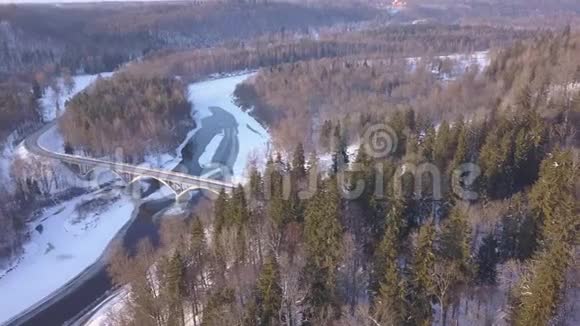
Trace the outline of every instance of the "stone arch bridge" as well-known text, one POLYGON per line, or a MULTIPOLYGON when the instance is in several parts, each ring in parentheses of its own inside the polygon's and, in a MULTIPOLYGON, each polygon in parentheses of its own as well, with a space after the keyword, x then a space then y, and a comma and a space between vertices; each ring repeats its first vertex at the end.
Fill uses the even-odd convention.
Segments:
POLYGON ((36 155, 58 160, 62 162, 78 166, 84 171, 88 171, 87 174, 99 169, 105 169, 120 177, 125 183, 129 185, 144 179, 153 179, 158 181, 172 190, 178 200, 184 195, 193 190, 206 190, 217 194, 224 190, 228 193, 235 188, 234 184, 205 177, 194 176, 180 172, 149 168, 137 166, 120 162, 116 162, 75 155, 54 152, 39 145, 38 138, 49 129, 55 127, 54 123, 47 125, 26 139, 24 143, 27 150, 36 155))

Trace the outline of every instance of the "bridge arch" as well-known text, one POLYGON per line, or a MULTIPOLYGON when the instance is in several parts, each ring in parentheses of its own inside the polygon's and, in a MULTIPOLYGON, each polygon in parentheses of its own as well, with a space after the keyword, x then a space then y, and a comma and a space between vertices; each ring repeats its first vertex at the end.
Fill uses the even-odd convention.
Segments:
MULTIPOLYGON (((129 180, 123 175, 117 172, 116 170, 108 168, 101 166, 95 166, 90 169, 85 173, 81 172, 81 176, 87 178, 85 177, 89 177, 94 173, 100 170, 104 173, 110 173, 122 180, 124 182, 128 184, 132 183, 133 181, 134 180, 129 180)), ((95 182, 98 182, 98 175, 94 176, 96 177, 95 182)))
POLYGON ((174 194, 176 196, 178 195, 178 191, 175 190, 168 182, 164 180, 153 176, 141 175, 132 179, 128 184, 129 185, 130 185, 137 182, 141 180, 148 179, 152 179, 157 181, 171 190, 174 194))
POLYGON ((212 189, 211 187, 193 186, 192 186, 187 188, 178 194, 176 194, 176 201, 178 201, 179 202, 182 197, 186 195, 186 194, 196 190, 204 190, 208 191, 217 197, 218 196, 220 192, 215 189, 212 189))
MULTIPOLYGON (((161 178, 155 176, 145 175, 140 175, 133 177, 129 174, 117 172, 115 169, 101 166, 94 166, 85 173, 82 173, 83 178, 89 176, 97 171, 103 170, 103 172, 110 173, 124 182, 128 187, 141 180, 148 179, 156 180, 161 184, 169 188, 174 195, 176 201, 181 200, 186 194, 196 190, 205 190, 217 196, 220 192, 219 187, 206 185, 203 182, 197 185, 189 186, 191 185, 181 185, 178 189, 169 182, 161 178)), ((93 181, 98 182, 98 174, 93 181)))

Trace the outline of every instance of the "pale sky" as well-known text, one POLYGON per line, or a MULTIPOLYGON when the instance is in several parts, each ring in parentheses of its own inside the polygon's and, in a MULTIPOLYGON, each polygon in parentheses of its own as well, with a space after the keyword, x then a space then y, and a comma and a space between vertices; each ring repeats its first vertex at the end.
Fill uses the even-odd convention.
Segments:
MULTIPOLYGON (((18 4, 19 3, 84 3, 88 3, 109 2, 150 2, 154 1, 158 2, 163 1, 168 1, 166 0, 0 0, 0 4, 14 3, 18 4)), ((169 0, 173 2, 176 0, 169 0)))

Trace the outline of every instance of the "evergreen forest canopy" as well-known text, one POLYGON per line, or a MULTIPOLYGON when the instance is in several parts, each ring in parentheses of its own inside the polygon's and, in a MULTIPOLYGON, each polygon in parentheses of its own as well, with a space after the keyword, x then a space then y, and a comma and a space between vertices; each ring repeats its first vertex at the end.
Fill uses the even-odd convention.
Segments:
POLYGON ((292 149, 298 141, 319 151, 327 151, 333 127, 339 124, 347 131, 346 140, 349 144, 358 141, 359 130, 373 124, 384 122, 384 117, 399 111, 412 111, 417 115, 418 125, 439 124, 442 120, 481 119, 497 112, 511 111, 516 107, 526 107, 549 119, 571 119, 570 124, 578 123, 578 116, 574 108, 580 95, 578 91, 578 67, 580 63, 577 50, 580 40, 566 32, 562 34, 547 33, 533 41, 519 42, 514 46, 495 50, 489 54, 492 59, 489 67, 481 67, 462 56, 425 57, 421 60, 415 59, 374 56, 370 58, 354 56, 290 63, 267 69, 261 69, 256 76, 237 87, 235 94, 238 105, 272 128, 277 142, 286 149, 292 149))
MULTIPOLYGON (((131 283, 132 293, 127 303, 128 314, 110 319, 116 325, 181 325, 192 316, 202 316, 194 322, 199 325, 415 325, 450 324, 460 321, 474 325, 498 322, 516 325, 546 325, 569 321, 574 318, 566 307, 577 304, 573 296, 580 219, 577 188, 579 180, 577 118, 580 101, 575 85, 578 75, 574 73, 563 79, 561 71, 579 72, 577 37, 566 32, 513 46, 495 54, 488 69, 479 77, 473 74, 462 78, 478 78, 499 96, 487 102, 489 114, 469 119, 457 114, 451 122, 420 113, 413 106, 414 102, 361 114, 358 129, 337 118, 327 124, 332 164, 326 168, 314 150, 309 155, 299 139, 290 155, 277 154, 269 158, 265 168, 250 167, 248 185, 238 187, 232 194, 221 193, 211 210, 190 217, 191 223, 173 221, 164 224, 163 249, 155 250, 145 242, 136 257, 119 250, 109 270, 118 284, 131 283), (354 157, 347 155, 348 134, 375 122, 389 123, 401 144, 385 157, 370 156, 363 142, 354 157), (433 163, 441 174, 441 195, 435 195, 433 175, 412 173, 411 166, 433 163), (477 164, 480 173, 474 181, 456 172, 466 163, 477 164), (344 191, 354 189, 360 180, 368 186, 355 198, 344 197, 344 191), (377 183, 384 185, 384 196, 377 196, 374 188, 377 183), (477 194, 466 198, 457 188, 477 194), (153 264, 156 272, 148 279, 153 264), (423 188, 415 188, 419 179, 423 188)), ((304 91, 309 95, 313 86, 325 98, 324 87, 355 66, 340 65, 326 71, 326 78, 313 78, 304 91)), ((286 73, 330 62, 325 60, 268 69, 257 77, 276 78, 274 72, 286 73)), ((445 97, 459 108, 470 109, 463 92, 451 92, 445 97)), ((263 107, 264 112, 275 115, 276 106, 263 107)), ((359 69, 370 70, 372 65, 359 64, 359 69)), ((348 75, 361 84, 358 74, 348 75)))
MULTIPOLYGON (((248 182, 208 203, 203 200, 180 217, 162 222, 160 248, 143 241, 135 253, 117 249, 108 269, 116 286, 130 285, 124 312, 108 317, 110 325, 339 325, 538 325, 575 324, 578 320, 578 232, 580 228, 578 155, 580 115, 580 36, 576 33, 579 3, 574 0, 544 1, 528 0, 407 1, 408 8, 397 13, 385 10, 383 1, 293 1, 293 5, 276 1, 227 1, 49 6, 25 5, 0 6, 0 139, 3 144, 0 169, 5 169, 5 155, 45 121, 46 95, 73 91, 73 75, 118 70, 112 78, 101 78, 66 104, 55 101, 67 152, 98 157, 113 155, 121 147, 127 162, 140 163, 147 155, 170 151, 194 127, 186 84, 218 74, 259 68, 253 78, 238 86, 232 100, 264 124, 274 139, 276 150, 264 157, 265 167, 252 161, 247 172, 248 182), (396 143, 387 154, 375 155, 367 131, 385 124, 396 143), (486 68, 465 63, 460 54, 488 51, 490 61, 486 68), (537 30, 561 24, 573 25, 562 30, 537 30), (350 196, 362 181, 365 186, 358 195, 350 196)), ((0 259, 18 257, 33 231, 29 225, 43 209, 75 195, 74 184, 68 184, 61 165, 31 156, 19 157, 0 174, 14 181, 0 187, 0 259), (55 195, 56 184, 67 190, 55 195)))

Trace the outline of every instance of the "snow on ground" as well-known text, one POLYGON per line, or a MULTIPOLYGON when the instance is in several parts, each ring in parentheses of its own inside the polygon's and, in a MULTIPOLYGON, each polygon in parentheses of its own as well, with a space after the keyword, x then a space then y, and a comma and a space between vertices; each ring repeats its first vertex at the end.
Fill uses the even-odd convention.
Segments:
MULTIPOLYGON (((253 75, 253 73, 244 73, 191 84, 188 88, 189 98, 193 104, 192 114, 196 124, 196 128, 190 131, 174 153, 164 153, 147 155, 140 166, 173 170, 182 160, 181 152, 193 136, 203 126, 203 119, 212 115, 210 107, 219 107, 232 114, 238 123, 239 152, 233 170, 235 180, 242 181, 248 158, 253 155, 264 156, 267 150, 270 139, 267 130, 250 115, 242 110, 233 103, 233 93, 237 85, 253 75)), ((39 145, 45 149, 60 153, 64 153, 64 141, 57 127, 53 126, 39 137, 39 145)), ((199 162, 202 167, 210 164, 214 153, 224 136, 219 134, 208 145, 199 162)), ((63 104, 69 98, 91 84, 98 77, 95 75, 75 76, 75 91, 62 99, 63 104)), ((51 102, 52 90, 47 90, 42 100, 45 118, 52 119, 56 116, 56 107, 53 100, 51 102)), ((103 74, 104 78, 112 74, 103 74)))
MULTIPOLYGON (((22 139, 23 135, 19 135, 16 130, 7 137, 4 143, 0 147, 2 149, 0 153, 0 182, 6 185, 11 185, 10 170, 15 157, 15 151, 18 140, 22 139)), ((59 107, 64 108, 64 103, 87 87, 97 79, 99 75, 80 75, 72 77, 74 81, 74 86, 71 92, 67 91, 62 80, 58 81, 63 92, 58 99, 59 107)), ((56 100, 52 89, 48 88, 44 90, 44 93, 40 100, 41 114, 44 122, 48 122, 54 120, 57 115, 56 100)), ((59 133, 55 130, 45 137, 42 137, 48 148, 60 148, 60 151, 64 151, 64 143, 59 133)), ((109 77, 113 73, 102 73, 101 77, 109 77)))
POLYGON ((215 136, 206 147, 203 154, 200 157, 198 161, 201 167, 203 168, 211 164, 212 163, 212 159, 214 154, 218 148, 221 142, 224 138, 224 134, 222 133, 215 136))
POLYGON ((129 289, 127 285, 111 295, 102 303, 93 310, 93 312, 97 312, 85 323, 85 326, 91 326, 108 325, 108 321, 110 317, 118 316, 122 311, 126 305, 126 300, 129 293, 129 289))
POLYGON ((464 70, 468 68, 473 65, 477 65, 482 70, 488 67, 490 63, 490 55, 489 51, 480 51, 469 54, 454 54, 447 56, 443 56, 439 58, 443 59, 447 58, 459 62, 459 69, 464 70))
POLYGON ((54 125, 41 135, 38 139, 38 145, 43 149, 58 153, 64 153, 64 140, 58 129, 57 125, 54 125))
MULTIPOLYGON (((488 67, 490 63, 490 51, 479 51, 472 53, 458 53, 449 55, 439 56, 435 58, 442 60, 448 59, 452 60, 456 62, 451 76, 442 76, 446 80, 453 79, 453 75, 459 75, 463 73, 467 69, 475 65, 479 67, 480 71, 482 71, 488 67)), ((414 71, 419 63, 424 59, 428 58, 416 57, 411 57, 406 59, 410 70, 414 71)), ((433 73, 437 74, 440 72, 434 67, 432 68, 433 73)))
MULTIPOLYGON (((327 153, 323 155, 320 155, 318 165, 319 163, 319 171, 329 171, 333 164, 333 160, 332 153, 327 153)), ((358 151, 360 147, 360 144, 353 144, 346 147, 346 154, 347 152, 349 158, 349 162, 354 162, 356 158, 358 151)))
POLYGON ((30 224, 31 239, 24 247, 25 252, 16 267, 0 276, 0 293, 9 294, 0 296, 0 323, 4 322, 40 301, 69 282, 99 259, 112 239, 131 218, 134 207, 133 202, 117 190, 106 192, 102 191, 81 196, 45 210, 43 215, 30 224))
POLYGON ((1 146, 2 150, 0 154, 0 182, 5 185, 10 184, 10 178, 11 180, 10 174, 11 166, 14 159, 15 151, 15 143, 18 136, 18 132, 14 131, 7 137, 5 142, 3 146, 1 146))
POLYGON ((100 76, 104 78, 110 77, 113 73, 108 72, 96 75, 81 75, 73 76, 74 86, 72 90, 70 91, 66 88, 62 79, 59 80, 59 82, 61 93, 58 99, 55 97, 53 89, 49 88, 45 89, 43 96, 40 100, 40 104, 42 109, 43 122, 48 122, 54 120, 62 112, 58 112, 56 103, 58 102, 58 106, 63 110, 65 103, 77 94, 85 89, 95 81, 100 76))
MULTIPOLYGON (((246 73, 241 75, 237 75, 200 82, 189 85, 189 98, 195 107, 195 117, 197 128, 191 131, 182 145, 177 149, 178 154, 192 136, 202 127, 204 118, 212 115, 210 107, 220 107, 233 115, 238 123, 238 138, 240 142, 239 153, 234 166, 234 179, 242 181, 249 157, 255 154, 266 156, 270 137, 266 129, 247 113, 244 112, 233 103, 232 95, 237 85, 253 75, 252 73, 246 73)), ((108 316, 118 314, 123 308, 125 295, 113 294, 103 304, 96 308, 93 316, 86 325, 93 326, 106 325, 108 316)), ((224 137, 223 133, 219 134, 212 139, 199 159, 199 164, 203 166, 211 163, 212 157, 224 137)), ((169 195, 168 190, 163 187, 158 191, 146 199, 156 199, 169 195)), ((174 205, 167 213, 182 213, 182 206, 174 205)))
MULTIPOLYGON (((254 73, 246 73, 240 75, 194 83, 189 86, 190 97, 195 105, 197 112, 197 119, 201 119, 211 114, 210 107, 218 107, 232 114, 236 120, 238 125, 239 152, 233 168, 234 180, 243 181, 243 176, 247 166, 248 159, 254 155, 263 156, 267 153, 270 141, 270 137, 267 130, 249 114, 243 111, 233 103, 233 93, 237 85, 254 75, 254 73)), ((212 149, 208 145, 207 155, 213 155, 212 149)))

